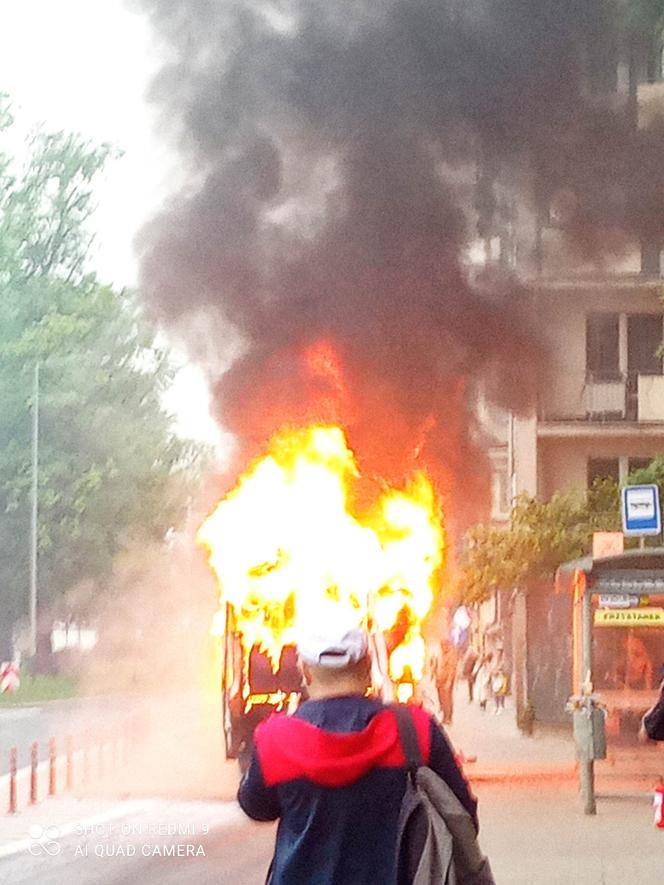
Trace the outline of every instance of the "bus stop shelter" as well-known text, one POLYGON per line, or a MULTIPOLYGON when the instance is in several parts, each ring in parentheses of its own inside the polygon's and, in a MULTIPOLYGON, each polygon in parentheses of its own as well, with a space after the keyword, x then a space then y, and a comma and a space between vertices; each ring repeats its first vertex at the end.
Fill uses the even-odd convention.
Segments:
POLYGON ((596 758, 603 758, 602 749, 608 739, 635 740, 642 714, 657 700, 664 662, 664 548, 645 548, 599 559, 587 557, 567 563, 559 568, 556 578, 557 588, 569 592, 573 603, 572 682, 573 696, 569 704, 575 716, 575 736, 587 813, 594 813, 593 763, 596 758), (577 726, 585 716, 588 726, 578 731, 577 726))

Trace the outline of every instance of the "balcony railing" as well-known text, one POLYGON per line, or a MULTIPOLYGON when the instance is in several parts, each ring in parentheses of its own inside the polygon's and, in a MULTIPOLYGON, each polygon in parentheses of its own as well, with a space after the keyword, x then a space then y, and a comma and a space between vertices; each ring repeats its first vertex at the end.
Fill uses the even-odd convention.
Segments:
POLYGON ((624 420, 627 416, 628 389, 627 379, 621 378, 619 379, 608 379, 586 380, 583 389, 583 398, 582 403, 584 416, 591 420, 624 420))
POLYGON ((664 422, 664 375, 643 375, 629 373, 612 377, 587 376, 578 380, 572 376, 560 377, 560 383, 552 393, 541 394, 538 419, 545 422, 568 421, 617 422, 664 422))

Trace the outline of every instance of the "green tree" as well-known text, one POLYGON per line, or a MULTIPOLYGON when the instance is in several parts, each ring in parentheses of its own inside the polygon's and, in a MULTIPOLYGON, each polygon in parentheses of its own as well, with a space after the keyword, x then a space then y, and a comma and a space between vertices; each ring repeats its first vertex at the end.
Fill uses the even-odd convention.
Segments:
POLYGON ((637 34, 648 34, 660 38, 664 22, 664 0, 628 0, 628 2, 620 4, 620 12, 628 30, 637 34))
POLYGON ((489 526, 479 526, 469 531, 467 548, 461 559, 460 587, 467 602, 481 602, 497 590, 526 589, 531 582, 553 575, 560 564, 586 554, 590 549, 593 531, 620 531, 619 489, 616 484, 609 480, 596 482, 586 495, 579 493, 558 493, 545 503, 524 495, 517 500, 512 515, 511 526, 506 529, 489 526))
POLYGON ((170 418, 162 409, 160 396, 173 377, 166 353, 142 319, 133 293, 104 287, 86 265, 91 240, 86 226, 93 210, 92 185, 112 153, 107 146, 93 147, 73 135, 37 133, 29 144, 29 160, 21 169, 7 147, 13 124, 7 101, 0 100, 0 415, 0 658, 7 653, 13 625, 28 612, 32 394, 35 365, 40 365, 39 508, 39 604, 53 603, 75 584, 87 578, 102 584, 111 572, 114 555, 131 540, 160 538, 176 518, 186 496, 182 468, 193 462, 194 450, 172 435, 170 418))
POLYGON ((642 484, 656 484, 659 488, 660 501, 664 501, 664 455, 659 455, 646 467, 632 472, 629 476, 627 482, 629 485, 642 484))

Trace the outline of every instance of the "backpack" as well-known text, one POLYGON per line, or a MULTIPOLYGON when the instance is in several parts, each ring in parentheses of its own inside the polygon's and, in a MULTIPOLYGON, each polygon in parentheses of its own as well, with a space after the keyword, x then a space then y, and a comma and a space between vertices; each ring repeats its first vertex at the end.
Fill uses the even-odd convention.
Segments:
POLYGON ((481 853, 472 819, 448 785, 431 769, 424 765, 414 724, 408 706, 392 705, 408 770, 408 780, 400 811, 397 844, 397 885, 495 885, 488 859, 481 853))
POLYGON ((501 669, 492 675, 491 686, 492 690, 495 695, 502 695, 507 694, 508 688, 508 681, 507 676, 501 669))
POLYGON ((663 682, 660 697, 654 706, 647 711, 643 718, 643 725, 647 735, 651 740, 664 741, 664 684, 663 682))

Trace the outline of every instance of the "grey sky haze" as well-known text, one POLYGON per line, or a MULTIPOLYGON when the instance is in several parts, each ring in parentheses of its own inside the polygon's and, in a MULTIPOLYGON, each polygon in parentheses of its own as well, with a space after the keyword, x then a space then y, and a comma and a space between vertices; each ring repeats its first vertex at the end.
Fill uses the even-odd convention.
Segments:
MULTIPOLYGON (((165 144, 154 135, 154 116, 145 99, 151 73, 158 65, 147 22, 120 0, 3 0, 0 36, 0 90, 11 96, 20 135, 41 124, 48 129, 74 131, 96 143, 109 142, 123 152, 121 157, 111 163, 97 190, 97 208, 93 222, 95 241, 91 262, 103 281, 119 286, 136 284, 137 266, 132 243, 137 230, 164 199, 174 163, 165 144)), ((177 414, 180 431, 216 443, 220 434, 207 412, 207 390, 201 373, 193 367, 184 367, 166 403, 177 414)))

